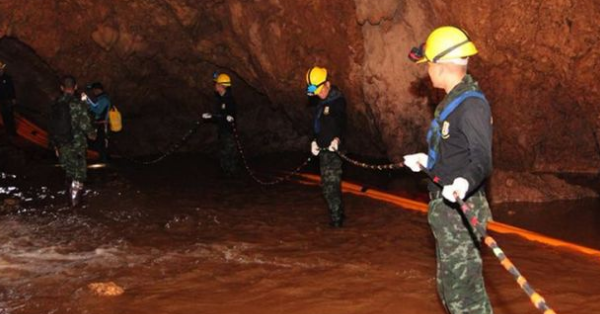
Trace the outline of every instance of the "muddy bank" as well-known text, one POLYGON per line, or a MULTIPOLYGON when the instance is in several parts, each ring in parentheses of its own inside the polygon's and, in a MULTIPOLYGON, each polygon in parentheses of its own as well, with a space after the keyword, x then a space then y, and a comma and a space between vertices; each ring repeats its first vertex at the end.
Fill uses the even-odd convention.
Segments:
MULTIPOLYGON (((401 210, 394 206, 345 194, 348 223, 343 230, 330 230, 319 188, 289 183, 264 189, 244 177, 238 180, 222 179, 216 169, 216 161, 203 157, 173 157, 155 167, 139 167, 120 162, 109 168, 91 171, 86 204, 76 211, 65 207, 60 195, 62 184, 56 182, 59 169, 49 168, 41 176, 22 181, 18 177, 9 179, 22 191, 39 192, 38 186, 46 186, 52 198, 21 203, 21 210, 4 212, 0 220, 0 266, 4 274, 0 280, 0 308, 7 313, 381 313, 443 313, 435 292, 435 268, 434 247, 425 216, 401 210), (99 297, 88 288, 89 283, 114 282, 126 291, 115 297, 99 297)), ((600 309, 595 301, 600 287, 599 262, 579 255, 530 243, 516 237, 498 235, 497 239, 518 267, 559 313, 596 312, 600 309)), ((524 294, 488 251, 484 251, 487 285, 496 313, 537 313, 524 294)))

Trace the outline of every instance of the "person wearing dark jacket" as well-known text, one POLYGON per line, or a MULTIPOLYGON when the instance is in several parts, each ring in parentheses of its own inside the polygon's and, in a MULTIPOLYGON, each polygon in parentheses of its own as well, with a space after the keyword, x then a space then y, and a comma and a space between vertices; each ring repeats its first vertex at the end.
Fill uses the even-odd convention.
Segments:
POLYGON ((84 99, 89 106, 89 109, 93 117, 93 123, 96 129, 97 135, 96 139, 91 143, 91 147, 99 153, 100 162, 104 163, 108 161, 108 141, 109 111, 111 107, 111 101, 109 96, 105 91, 103 85, 99 82, 94 82, 88 86, 92 93, 92 98, 85 94, 84 95, 84 99))
POLYGON ((434 87, 443 89, 447 95, 437 107, 427 136, 429 147, 428 154, 421 153, 404 156, 405 165, 416 172, 426 168, 433 176, 441 179, 442 187, 432 181, 429 185, 429 193, 430 197, 428 219, 436 241, 437 259, 437 286, 439 295, 448 312, 453 314, 464 313, 489 314, 493 312, 484 284, 480 251, 482 235, 465 224, 461 211, 457 204, 457 198, 463 199, 471 207, 481 226, 485 229, 492 216, 484 191, 484 182, 492 173, 492 117, 490 107, 477 83, 466 71, 469 58, 477 53, 477 49, 464 30, 450 26, 444 26, 436 29, 430 34, 424 46, 414 48, 409 57, 417 63, 427 62, 429 75, 434 87))
POLYGON ((4 127, 8 136, 16 136, 16 125, 14 117, 14 108, 17 104, 15 91, 12 78, 11 76, 5 73, 6 64, 0 61, 0 113, 2 116, 4 127))
POLYGON ((311 151, 314 156, 319 156, 321 179, 323 194, 329 208, 330 224, 333 228, 342 228, 345 217, 341 190, 342 160, 336 153, 343 142, 346 123, 346 101, 341 91, 328 80, 326 68, 316 66, 308 70, 306 77, 307 87, 307 94, 319 98, 313 122, 314 139, 311 143, 311 151))
POLYGON ((215 106, 214 113, 204 113, 202 116, 203 119, 216 123, 218 127, 218 136, 220 144, 220 165, 224 175, 228 177, 237 176, 239 173, 239 154, 234 135, 234 122, 236 118, 236 103, 233 97, 231 87, 231 79, 229 75, 223 73, 219 74, 215 73, 214 77, 215 89, 215 106))

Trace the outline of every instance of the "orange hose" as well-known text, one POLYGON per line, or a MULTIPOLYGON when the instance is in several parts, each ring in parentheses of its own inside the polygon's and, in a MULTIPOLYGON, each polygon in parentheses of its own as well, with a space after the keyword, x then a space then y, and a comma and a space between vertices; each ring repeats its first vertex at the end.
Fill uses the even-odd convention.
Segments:
MULTIPOLYGON (((534 232, 497 222, 492 221, 488 223, 487 229, 502 234, 514 234, 522 237, 530 241, 537 242, 574 251, 595 257, 600 259, 600 251, 598 250, 542 235, 534 232)), ((364 196, 394 204, 410 210, 426 213, 428 209, 428 204, 416 201, 373 189, 369 189, 364 192, 362 190, 362 186, 344 181, 342 184, 342 191, 348 193, 364 196)), ((298 181, 304 184, 317 185, 320 181, 320 176, 312 174, 298 174, 303 180, 298 181)))

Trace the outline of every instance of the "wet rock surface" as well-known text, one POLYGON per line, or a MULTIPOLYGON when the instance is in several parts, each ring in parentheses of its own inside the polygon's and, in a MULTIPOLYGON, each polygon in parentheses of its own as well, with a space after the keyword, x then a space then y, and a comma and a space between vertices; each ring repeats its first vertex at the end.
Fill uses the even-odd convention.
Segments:
MULTIPOLYGON (((588 186, 588 187, 569 182, 553 174, 536 174, 515 172, 495 171, 491 181, 489 189, 492 203, 517 202, 547 202, 559 200, 572 200, 598 197, 598 191, 588 186)), ((588 181, 595 182, 593 179, 588 181)))
POLYGON ((111 281, 112 282, 99 282, 91 283, 87 286, 92 292, 99 296, 112 297, 121 295, 125 292, 123 288, 111 281))

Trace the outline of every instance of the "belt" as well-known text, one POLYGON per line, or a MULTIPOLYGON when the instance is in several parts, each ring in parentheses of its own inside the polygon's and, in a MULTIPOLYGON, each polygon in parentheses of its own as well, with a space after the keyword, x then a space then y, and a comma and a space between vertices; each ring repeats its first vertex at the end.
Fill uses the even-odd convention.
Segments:
MULTIPOLYGON (((429 195, 430 200, 434 200, 443 197, 441 189, 437 191, 428 193, 429 195)), ((483 190, 479 190, 474 193, 470 195, 469 196, 469 197, 476 196, 481 196, 485 197, 485 193, 483 190)))

